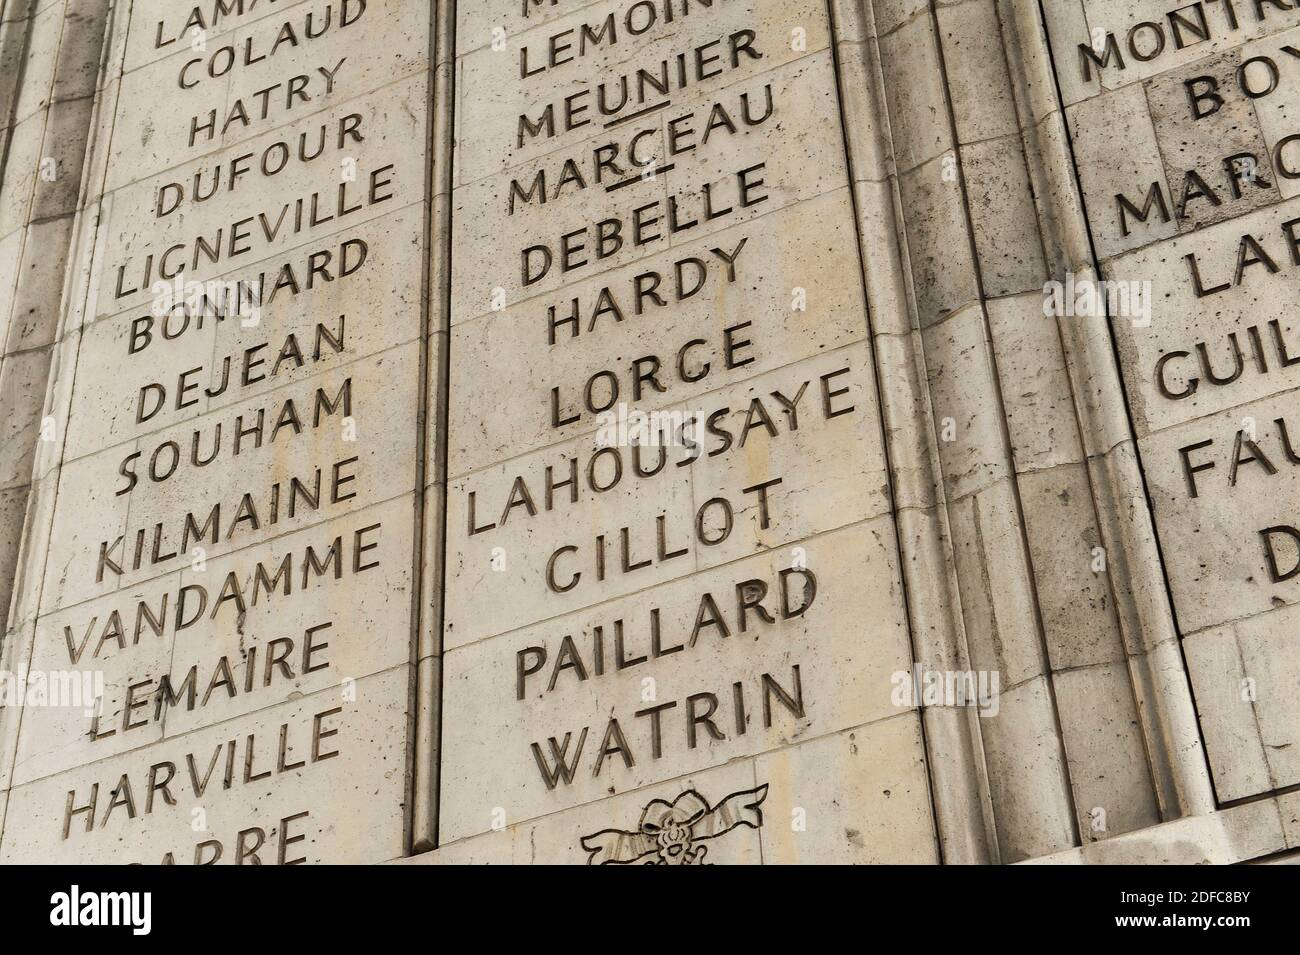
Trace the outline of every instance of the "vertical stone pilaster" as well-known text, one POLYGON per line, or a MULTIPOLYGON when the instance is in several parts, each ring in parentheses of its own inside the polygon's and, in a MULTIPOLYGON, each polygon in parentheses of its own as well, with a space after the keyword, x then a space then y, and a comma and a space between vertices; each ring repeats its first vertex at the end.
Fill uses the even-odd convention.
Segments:
POLYGON ((1037 198, 1048 194, 1039 151, 1040 127, 1055 117, 1035 114, 1035 84, 1043 85, 1043 76, 1025 73, 1026 38, 1018 32, 1012 3, 968 2, 936 9, 949 86, 953 90, 962 168, 1001 385, 1024 522, 1081 837, 1086 842, 1157 823, 1160 818, 1114 594, 1114 574, 1094 502, 1096 486, 1086 460, 1085 441, 1070 375, 1071 355, 1057 320, 1046 313, 1044 288, 1072 268, 1055 253, 1060 246, 1058 215, 1069 210, 1037 198))
MULTIPOLYGON (((1106 321, 1059 315, 1058 327, 1088 469, 1096 521, 1128 667, 1155 804, 1161 820, 1212 811, 1213 798, 1185 669, 1179 649, 1143 478, 1134 454, 1133 434, 1106 321)), ((1005 2, 999 4, 1010 60, 1044 248, 1054 278, 1073 271, 1085 279, 1096 274, 1056 77, 1047 40, 1044 10, 1054 16, 1069 6, 1005 2)), ((1115 778, 1132 778, 1133 768, 1115 778)))
POLYGON ((65 283, 73 225, 81 189, 83 168, 108 7, 92 0, 69 0, 25 9, 21 3, 10 4, 15 13, 26 12, 26 20, 3 20, 0 54, 14 60, 4 79, 14 87, 0 93, 0 109, 9 119, 0 158, 0 374, 0 632, 7 619, 38 442, 57 439, 49 423, 43 420, 46 391, 65 283), (13 55, 23 23, 29 27, 24 56, 13 55))
MULTIPOLYGON (((1034 244, 1002 244, 1006 254, 986 279, 965 175, 966 155, 962 140, 969 117, 955 97, 968 87, 949 87, 939 21, 929 2, 872 4, 880 49, 910 273, 912 300, 940 465, 939 497, 945 504, 970 666, 1001 675, 1000 711, 978 721, 1000 861, 1014 861, 1076 845, 1077 822, 1046 648, 1039 599, 1006 415, 1007 404, 993 346, 986 282, 1006 284, 1033 267, 1034 244)), ((986 109, 983 120, 996 135, 996 121, 986 109)))
MULTIPOLYGON (((940 466, 918 331, 912 319, 898 196, 898 185, 878 42, 867 10, 855 0, 843 0, 833 5, 847 145, 852 175, 874 349, 890 463, 896 517, 915 662, 939 672, 958 672, 970 669, 956 576, 950 548, 948 516, 938 495, 940 466)), ((950 864, 985 863, 996 856, 996 839, 984 776, 976 715, 969 709, 926 705, 922 710, 932 798, 943 862, 950 864)))

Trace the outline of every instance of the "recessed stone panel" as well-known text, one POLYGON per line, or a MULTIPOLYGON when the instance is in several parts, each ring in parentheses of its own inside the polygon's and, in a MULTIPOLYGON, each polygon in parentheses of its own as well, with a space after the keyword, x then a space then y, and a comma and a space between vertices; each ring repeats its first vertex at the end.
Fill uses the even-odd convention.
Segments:
MULTIPOLYGON (((345 268, 330 270, 331 279, 284 290, 263 303, 243 310, 183 306, 157 314, 150 304, 99 320, 85 330, 85 345, 109 360, 83 370, 75 384, 80 413, 70 421, 66 454, 77 459, 131 437, 141 430, 140 415, 149 416, 143 425, 157 431, 195 414, 232 406, 416 339, 422 286, 393 280, 393 274, 419 274, 421 249, 406 236, 423 222, 424 210, 418 203, 384 219, 332 234, 303 250, 302 263, 311 255, 329 251, 345 268)), ((227 280, 218 276, 214 300, 249 274, 240 272, 227 280)), ((283 261, 275 259, 249 267, 254 273, 273 272, 283 261)))
POLYGON ((460 7, 458 133, 453 203, 441 833, 453 858, 518 857, 525 833, 537 861, 563 861, 570 819, 584 819, 591 862, 727 860, 694 829, 683 845, 635 847, 647 828, 686 812, 745 820, 727 842, 767 856, 747 832, 765 826, 767 804, 786 822, 804 812, 817 820, 816 836, 771 837, 774 862, 800 856, 861 861, 933 853, 922 744, 893 689, 912 664, 878 393, 826 3, 724 0, 714 3, 608 1, 525 5, 512 12, 460 7), (790 779, 806 761, 831 760, 855 807, 837 806, 832 789, 790 779), (752 759, 781 779, 778 798, 757 772, 731 771, 752 759), (686 789, 674 778, 711 779, 723 771, 735 781, 686 789), (857 749, 886 724, 904 729, 857 749))
MULTIPOLYGON (((208 43, 220 41, 234 31, 289 10, 304 0, 199 0, 179 4, 172 0, 141 0, 132 6, 132 28, 128 35, 123 69, 129 72, 144 64, 193 47, 198 42, 208 43)), ((318 26, 321 15, 313 12, 318 26)))
POLYGON ((790 818, 784 807, 768 804, 770 790, 757 780, 753 760, 736 760, 722 766, 521 823, 485 797, 475 809, 495 829, 475 836, 444 842, 437 851, 410 860, 416 865, 530 864, 615 865, 638 864, 694 864, 755 865, 763 863, 761 830, 790 818), (655 835, 668 821, 688 824, 660 839, 655 835))
POLYGON ((882 721, 814 739, 760 756, 755 760, 756 776, 768 785, 768 811, 789 824, 765 826, 762 831, 764 864, 912 865, 938 862, 925 761, 921 756, 919 715, 914 710, 882 721))
POLYGON ((1297 194, 1300 177, 1300 127, 1287 118, 1288 88, 1300 83, 1300 62, 1285 64, 1291 57, 1274 49, 1272 57, 1250 56, 1234 49, 1125 88, 1083 101, 1068 110, 1081 183, 1089 213, 1089 225, 1102 258, 1237 217, 1297 194), (1258 98, 1230 93, 1240 74, 1252 78, 1257 70, 1263 78, 1249 88, 1259 93, 1276 83, 1276 92, 1258 98))
POLYGON ((289 534, 41 618, 37 626, 31 669, 77 681, 83 695, 56 705, 29 708, 14 772, 15 782, 22 783, 211 725, 408 663, 409 647, 401 638, 411 610, 412 499, 408 496, 314 528, 289 534), (50 739, 67 740, 62 746, 49 747, 50 739))
POLYGON ((427 19, 411 17, 404 0, 307 0, 259 21, 243 25, 206 43, 206 49, 185 49, 122 76, 109 163, 108 190, 280 127, 395 81, 423 67, 427 58, 427 19), (165 90, 169 105, 166 111, 157 109, 157 97, 165 90))
POLYGON ((1056 63, 1069 104, 1101 89, 1114 90, 1240 45, 1249 40, 1280 33, 1298 24, 1300 13, 1292 7, 1276 6, 1268 2, 1243 4, 1196 0, 1181 3, 1171 0, 1062 0, 1060 6, 1081 7, 1083 17, 1054 15, 1055 22, 1072 26, 1080 33, 1055 32, 1051 38, 1056 63))
POLYGON ((910 647, 901 611, 891 619, 880 612, 896 599, 889 520, 879 519, 804 540, 798 545, 743 560, 538 625, 452 650, 445 659, 446 705, 457 715, 443 735, 448 762, 466 775, 449 779, 442 823, 450 840, 487 828, 490 821, 478 811, 484 798, 506 808, 509 819, 526 819, 743 756, 766 751, 896 714, 893 674, 910 671, 910 647))
POLYGON ((837 103, 833 97, 811 95, 810 90, 826 89, 834 82, 831 54, 827 51, 714 88, 674 97, 664 108, 633 123, 547 151, 544 159, 526 162, 458 190, 453 222, 453 246, 458 250, 453 289, 455 322, 572 284, 644 256, 698 241, 721 230, 771 214, 844 185, 845 170, 837 103), (518 236, 519 254, 504 259, 497 242, 505 232, 518 236))
POLYGON ((50 864, 217 864, 357 863, 393 858, 402 852, 407 779, 405 744, 410 668, 403 666, 360 680, 348 690, 336 687, 260 712, 12 789, 0 862, 50 864))
POLYGON ((44 609, 64 607, 245 546, 263 537, 318 523, 335 514, 352 512, 413 490, 416 464, 410 451, 416 435, 414 406, 399 397, 418 385, 418 348, 410 344, 280 389, 255 402, 242 403, 65 464, 61 482, 70 492, 53 525, 50 560, 65 571, 44 590, 44 609))
POLYGON ((723 766, 528 821, 515 821, 500 806, 489 809, 489 820, 506 822, 506 828, 449 842, 435 852, 412 861, 437 865, 487 863, 532 864, 886 864, 936 861, 924 762, 915 759, 919 730, 915 714, 908 714, 805 741, 753 759, 733 760, 723 766), (665 819, 690 820, 686 829, 664 839, 652 838, 665 819))
POLYGON ((503 48, 461 49, 460 89, 472 94, 473 109, 458 114, 457 182, 464 184, 581 143, 602 126, 620 141, 645 128, 659 128, 664 114, 708 89, 718 93, 744 80, 825 49, 829 40, 824 0, 722 0, 711 7, 660 2, 652 3, 607 2, 505 37, 503 48))
POLYGON ((102 267, 97 301, 101 315, 136 309, 172 315, 184 304, 193 312, 250 302, 273 302, 299 288, 324 285, 363 263, 363 249, 343 249, 324 240, 344 229, 357 229, 370 219, 391 217, 421 195, 426 171, 421 146, 428 83, 418 75, 249 139, 244 143, 118 188, 107 198, 100 236, 102 267), (198 288, 194 285, 220 277, 224 285, 198 288), (225 286, 241 282, 238 299, 225 286))
POLYGON ((701 398, 697 405, 670 408, 675 422, 690 414, 705 422, 705 433, 697 445, 643 447, 603 442, 596 433, 486 469, 453 482, 448 493, 449 567, 459 585, 447 593, 445 642, 450 648, 742 557, 756 550, 797 544, 800 539, 888 512, 888 493, 866 347, 850 346, 701 398))
POLYGON ((1240 74, 1248 83, 1253 74, 1236 51, 1197 61, 1186 67, 1164 73, 1146 83, 1146 93, 1171 195, 1171 210, 1181 232, 1189 232, 1208 224, 1232 218, 1279 200, 1278 177, 1274 170, 1252 100, 1249 96, 1229 96, 1217 91, 1229 89, 1240 74))
POLYGON ((1265 97, 1254 99, 1253 105, 1269 149, 1268 154, 1277 178, 1277 186, 1283 197, 1290 198, 1300 195, 1300 72, 1291 61, 1293 56, 1286 48, 1300 49, 1300 28, 1290 30, 1275 37, 1246 44, 1241 51, 1243 63, 1255 61, 1254 74, 1264 76, 1262 85, 1251 88, 1263 90, 1276 83, 1276 88, 1265 97))
POLYGON ((1149 326, 1138 316, 1119 316, 1111 323, 1119 344, 1139 436, 1300 386, 1300 325, 1289 303, 1300 267, 1300 202, 1289 201, 1111 261, 1106 276, 1143 295, 1148 285, 1152 309, 1149 326))
POLYGON ((1207 754, 1219 796, 1227 801, 1294 784, 1300 780, 1300 769, 1289 752, 1295 747, 1298 725, 1295 704, 1295 608, 1283 608, 1246 621, 1198 632, 1185 640, 1189 672, 1205 736, 1207 754))
MULTIPOLYGON (((5 705, 1 779, 22 825, 6 824, 0 855, 5 862, 264 864, 385 861, 409 851, 412 828, 414 725, 426 439, 439 433, 425 412, 429 240, 430 10, 402 0, 144 0, 113 10, 95 98, 30 120, 30 218, 69 215, 65 232, 19 233, 24 261, 40 255, 43 272, 24 274, 12 299, 23 308, 19 355, 4 354, 1 376, 15 384, 26 369, 28 405, 0 397, 10 434, 7 483, 39 481, 18 502, 33 514, 19 574, 22 617, 6 636, 6 661, 23 672, 21 720, 5 705), (84 137, 94 115, 82 179, 62 155, 84 137)), ((57 61, 100 48, 77 14, 67 13, 57 61)), ((7 177, 0 206, 20 227, 25 206, 7 177)), ((64 79, 64 90, 98 62, 97 55, 64 79)))
POLYGON ((592 429, 601 420, 589 410, 615 397, 647 411, 668 406, 866 337, 861 294, 842 279, 858 266, 847 192, 840 190, 744 226, 732 228, 567 287, 563 292, 538 297, 454 327, 451 387, 467 400, 455 402, 449 470, 455 477, 509 454, 518 454, 592 429), (490 369, 501 364, 519 370, 518 386, 502 393, 490 369), (488 402, 498 410, 489 417, 480 412, 488 402), (743 299, 743 315, 734 307, 743 299))
POLYGON ((1300 602, 1300 422, 1295 414, 1295 390, 1169 429, 1140 442, 1165 553, 1168 573, 1182 629, 1187 633, 1300 602))

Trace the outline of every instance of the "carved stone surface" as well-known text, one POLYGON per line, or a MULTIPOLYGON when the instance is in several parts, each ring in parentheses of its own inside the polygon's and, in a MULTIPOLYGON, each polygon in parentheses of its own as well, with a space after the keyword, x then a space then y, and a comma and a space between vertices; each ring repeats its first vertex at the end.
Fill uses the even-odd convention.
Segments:
POLYGON ((418 588, 415 553, 422 493, 423 265, 425 258, 430 24, 408 17, 405 3, 307 0, 296 4, 117 4, 112 11, 78 229, 82 260, 70 271, 36 476, 43 485, 27 534, 25 587, 16 597, 5 658, 34 673, 67 675, 67 688, 50 682, 50 700, 5 711, 5 783, 17 818, 0 850, 5 861, 378 862, 405 851, 411 795, 413 651, 418 588), (85 689, 91 697, 69 706, 67 689, 85 689))
POLYGON ((712 864, 1288 861, 1300 847, 1296 608, 1300 601, 1300 416, 1291 415, 1300 351, 1290 293, 1300 261, 1300 12, 1294 4, 1169 0, 190 0, 0 0, 0 863, 712 864))
POLYGON ((1093 239, 1122 307, 1111 317, 1176 619, 1185 640, 1185 653, 1217 795, 1225 801, 1257 796, 1300 782, 1290 750, 1300 738, 1291 692, 1282 691, 1296 654, 1280 640, 1288 607, 1296 602, 1300 551, 1297 423, 1288 413, 1296 386, 1300 347, 1288 302, 1292 274, 1300 262, 1300 209, 1293 200, 1300 168, 1300 131, 1292 121, 1300 79, 1300 14, 1289 5, 1255 5, 1238 11, 1207 2, 1142 12, 1082 3, 1094 40, 1088 53, 1064 36, 1056 44, 1058 66, 1077 81, 1097 71, 1096 54, 1106 60, 1100 90, 1068 106, 1093 239), (1118 152, 1106 120, 1116 114, 1136 138, 1121 167, 1106 160, 1118 152), (1143 313, 1123 309, 1134 291, 1151 295, 1143 313))

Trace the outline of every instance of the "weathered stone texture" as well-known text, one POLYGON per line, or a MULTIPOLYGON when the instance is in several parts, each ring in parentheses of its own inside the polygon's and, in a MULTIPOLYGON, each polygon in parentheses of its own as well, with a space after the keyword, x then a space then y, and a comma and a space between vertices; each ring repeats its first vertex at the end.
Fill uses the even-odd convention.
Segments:
POLYGON ((1290 288, 1300 262, 1300 11, 1292 4, 1150 0, 218 0, 0 0, 0 677, 0 861, 192 863, 895 863, 1290 862, 1299 848, 1295 609, 1300 602, 1300 419, 1290 415, 1300 350, 1290 288))

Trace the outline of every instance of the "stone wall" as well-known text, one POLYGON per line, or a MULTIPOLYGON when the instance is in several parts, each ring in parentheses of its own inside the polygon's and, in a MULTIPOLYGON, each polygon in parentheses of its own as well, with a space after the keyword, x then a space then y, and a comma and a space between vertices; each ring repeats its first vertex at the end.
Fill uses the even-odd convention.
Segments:
POLYGON ((503 0, 494 4, 391 0, 5 1, 0 29, 0 322, 6 323, 0 377, 0 597, 7 598, 2 665, 14 690, 0 707, 0 860, 127 862, 957 863, 1288 860, 1300 848, 1295 639, 1286 623, 1300 583, 1293 440, 1284 407, 1300 341, 1284 302, 1300 253, 1300 133, 1286 124, 1300 81, 1300 9, 1291 3, 978 0, 503 0))

